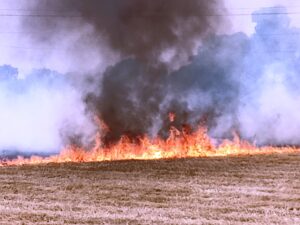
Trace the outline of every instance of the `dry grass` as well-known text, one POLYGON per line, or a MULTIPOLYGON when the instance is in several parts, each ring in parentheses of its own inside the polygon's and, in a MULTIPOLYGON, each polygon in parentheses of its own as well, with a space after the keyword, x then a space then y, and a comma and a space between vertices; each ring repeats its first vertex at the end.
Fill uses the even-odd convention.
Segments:
POLYGON ((109 162, 101 163, 71 164, 55 164, 47 165, 0 168, 0 224, 147 224, 300 224, 300 155, 276 155, 272 156, 257 156, 225 158, 168 160, 144 162, 140 161, 109 162))

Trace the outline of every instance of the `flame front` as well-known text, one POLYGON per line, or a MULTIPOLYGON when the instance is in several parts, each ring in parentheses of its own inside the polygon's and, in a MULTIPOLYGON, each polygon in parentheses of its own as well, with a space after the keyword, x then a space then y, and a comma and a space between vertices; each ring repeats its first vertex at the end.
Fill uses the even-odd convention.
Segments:
POLYGON ((69 146, 62 150, 59 155, 52 156, 43 158, 44 157, 33 156, 30 158, 17 157, 19 158, 9 161, 1 161, 0 166, 26 165, 52 163, 79 162, 99 162, 106 161, 129 160, 145 160, 168 159, 183 158, 212 157, 238 156, 263 154, 286 153, 300 153, 300 149, 292 147, 263 147, 259 148, 247 142, 240 140, 237 135, 233 141, 225 140, 219 145, 215 146, 207 134, 207 130, 203 128, 198 129, 195 133, 188 134, 183 131, 181 132, 173 127, 170 131, 170 135, 168 139, 164 140, 160 138, 151 139, 147 137, 141 138, 139 142, 135 143, 125 136, 116 144, 108 148, 102 147, 101 138, 99 134, 96 135, 95 145, 92 150, 87 150, 73 146, 69 146))

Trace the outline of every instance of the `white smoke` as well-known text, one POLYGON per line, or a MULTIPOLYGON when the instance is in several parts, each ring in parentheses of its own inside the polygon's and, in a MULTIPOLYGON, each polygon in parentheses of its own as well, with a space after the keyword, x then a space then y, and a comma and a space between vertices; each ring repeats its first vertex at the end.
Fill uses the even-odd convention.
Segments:
POLYGON ((255 92, 245 98, 247 102, 240 106, 239 115, 239 119, 241 126, 241 131, 246 137, 257 141, 261 144, 266 144, 270 143, 277 144, 299 144, 300 120, 299 112, 300 108, 300 96, 288 83, 288 81, 293 78, 289 77, 297 75, 295 74, 290 75, 295 71, 288 71, 292 68, 286 68, 285 64, 278 62, 277 64, 268 66, 268 67, 259 80, 256 87, 255 92))
MULTIPOLYGON (((36 74, 30 75, 23 79, 19 79, 6 76, 6 79, 0 81, 0 107, 1 111, 0 116, 0 149, 3 151, 18 151, 26 153, 54 153, 59 152, 66 143, 63 138, 66 127, 70 128, 67 135, 85 134, 84 138, 88 138, 93 134, 94 128, 91 120, 85 111, 85 106, 78 91, 66 81, 57 75, 50 77, 53 75, 46 71, 37 71, 36 74)), ((7 75, 2 71, 1 78, 7 75)))

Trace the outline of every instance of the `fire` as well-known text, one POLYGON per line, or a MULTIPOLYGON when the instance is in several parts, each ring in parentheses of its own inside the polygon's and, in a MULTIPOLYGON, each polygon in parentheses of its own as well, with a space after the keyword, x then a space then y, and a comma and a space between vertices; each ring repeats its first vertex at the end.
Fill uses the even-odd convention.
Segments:
POLYGON ((33 156, 30 158, 25 158, 19 157, 16 159, 9 161, 1 161, 0 166, 26 165, 53 163, 78 162, 97 162, 123 160, 145 160, 168 159, 198 157, 214 157, 237 156, 281 153, 300 153, 300 148, 284 147, 280 148, 274 147, 263 147, 259 148, 245 141, 241 141, 237 135, 232 141, 228 140, 224 140, 221 144, 217 146, 213 144, 213 140, 207 135, 207 130, 204 128, 200 128, 195 132, 191 133, 187 133, 185 129, 180 131, 173 127, 170 130, 170 135, 168 139, 164 140, 160 138, 156 138, 152 139, 147 137, 140 138, 139 142, 134 142, 125 136, 115 145, 108 147, 103 147, 101 141, 101 137, 98 133, 95 139, 95 145, 91 150, 87 150, 73 146, 69 146, 62 150, 59 155, 52 156, 43 158, 44 157, 33 156))

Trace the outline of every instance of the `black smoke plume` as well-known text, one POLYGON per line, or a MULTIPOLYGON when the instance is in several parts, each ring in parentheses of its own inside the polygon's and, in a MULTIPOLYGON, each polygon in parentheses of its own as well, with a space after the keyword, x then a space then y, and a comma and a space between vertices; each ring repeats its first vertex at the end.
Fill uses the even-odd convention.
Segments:
POLYGON ((299 73, 300 53, 299 29, 291 27, 289 17, 284 7, 276 7, 274 8, 265 8, 253 13, 252 18, 256 25, 254 34, 249 37, 243 33, 238 33, 230 35, 211 35, 210 38, 205 39, 190 63, 170 73, 165 72, 164 77, 150 66, 137 59, 124 60, 106 70, 103 76, 101 94, 90 101, 107 124, 113 128, 108 135, 109 139, 117 139, 123 134, 141 135, 145 133, 165 136, 170 124, 182 130, 188 123, 194 128, 203 121, 207 125, 212 136, 218 138, 229 138, 233 132, 237 132, 242 138, 259 145, 299 145, 300 119, 299 113, 300 107, 300 78, 299 73), (169 123, 167 116, 169 112, 174 112, 177 116, 173 124, 169 123))
POLYGON ((83 26, 92 26, 92 32, 82 36, 76 42, 91 45, 96 49, 101 49, 104 43, 113 52, 120 55, 122 60, 115 65, 108 68, 105 73, 99 72, 88 74, 84 82, 96 84, 96 91, 85 91, 87 106, 108 125, 109 131, 105 137, 105 143, 117 140, 124 134, 134 137, 146 134, 158 134, 165 135, 169 125, 166 119, 169 111, 174 111, 177 115, 176 125, 180 126, 183 121, 188 122, 190 112, 186 108, 186 103, 179 95, 177 100, 172 96, 168 99, 170 92, 179 92, 188 87, 180 87, 176 90, 175 85, 181 83, 179 76, 169 74, 171 67, 175 64, 181 64, 190 60, 199 43, 214 35, 223 24, 222 17, 218 15, 225 12, 222 1, 190 0, 184 1, 178 0, 76 0, 38 0, 28 7, 38 13, 39 18, 26 18, 23 22, 23 29, 30 31, 32 40, 51 45, 64 36, 83 26))
POLYGON ((224 8, 220 0, 189 0, 185 1, 179 0, 74 0, 40 0, 35 2, 29 7, 41 16, 36 21, 31 18, 24 21, 25 28, 34 31, 34 38, 44 41, 55 38, 60 29, 67 29, 64 22, 69 18, 71 22, 67 24, 77 30, 81 23, 86 23, 92 26, 94 30, 93 39, 105 40, 110 48, 123 56, 137 58, 140 60, 146 60, 146 63, 160 63, 159 59, 161 55, 166 49, 174 52, 174 57, 181 57, 181 55, 186 55, 190 56, 196 43, 202 38, 207 35, 215 32, 220 25, 221 17, 217 16, 220 12, 224 13, 224 8), (49 35, 49 30, 55 31, 49 35))
MULTIPOLYGON (((108 125, 109 130, 104 138, 106 143, 118 140, 124 134, 135 138, 144 134, 166 136, 171 125, 181 129, 195 129, 198 124, 204 123, 208 126, 210 134, 217 138, 230 138, 232 131, 236 132, 243 138, 262 145, 299 145, 300 119, 299 113, 300 107, 299 76, 300 54, 299 29, 291 28, 287 10, 282 7, 265 8, 253 13, 252 19, 256 25, 254 34, 248 36, 243 33, 228 35, 217 35, 218 28, 225 23, 219 15, 226 14, 220 1, 182 0, 167 0, 163 1, 145 0, 104 0, 96 1, 62 0, 34 1, 30 8, 42 14, 37 18, 26 18, 23 22, 23 29, 30 30, 32 40, 51 45, 67 38, 70 33, 76 46, 85 46, 89 49, 96 49, 106 55, 105 47, 119 56, 110 66, 86 73, 83 80, 75 82, 79 90, 83 90, 83 96, 88 110, 95 114, 108 125), (176 113, 176 119, 171 123, 168 119, 168 112, 176 113), (88 32, 80 34, 83 26, 89 26, 88 32), (79 35, 72 36, 76 30, 79 35), (197 43, 199 48, 194 52, 197 43)), ((81 62, 89 64, 93 57, 86 58, 86 53, 81 62)), ((82 51, 74 51, 80 58, 82 51)), ((81 63, 76 62, 75 69, 81 63)))

